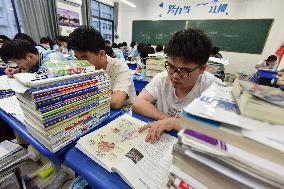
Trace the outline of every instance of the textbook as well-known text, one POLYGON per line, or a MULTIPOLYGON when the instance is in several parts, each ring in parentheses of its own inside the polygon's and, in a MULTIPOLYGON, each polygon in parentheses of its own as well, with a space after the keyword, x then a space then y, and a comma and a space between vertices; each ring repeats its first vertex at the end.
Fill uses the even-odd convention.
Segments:
POLYGON ((62 61, 54 63, 55 62, 48 61, 44 64, 47 66, 47 71, 50 76, 61 76, 75 74, 82 73, 91 72, 95 71, 95 67, 86 60, 69 60, 65 61, 62 61))
POLYGON ((77 143, 76 147, 97 163, 110 172, 116 172, 133 188, 165 188, 168 180, 168 172, 170 167, 172 146, 177 140, 176 138, 167 134, 163 134, 158 142, 151 144, 144 141, 147 134, 148 130, 141 133, 137 132, 139 128, 146 124, 146 123, 130 116, 131 115, 125 114, 103 127, 83 137, 81 137, 77 143))
POLYGON ((253 84, 247 81, 236 79, 233 84, 232 94, 236 101, 240 111, 241 115, 243 115, 255 119, 276 124, 284 125, 284 119, 280 119, 284 117, 284 92, 279 89, 269 87, 265 86, 260 86, 256 84, 253 84))

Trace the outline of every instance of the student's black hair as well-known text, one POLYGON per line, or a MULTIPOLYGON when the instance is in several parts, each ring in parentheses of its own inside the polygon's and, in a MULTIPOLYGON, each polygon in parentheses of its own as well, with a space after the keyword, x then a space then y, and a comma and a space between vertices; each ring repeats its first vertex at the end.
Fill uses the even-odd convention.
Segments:
POLYGON ((151 47, 152 46, 151 43, 146 44, 151 47))
POLYGON ((38 44, 32 39, 33 38, 28 35, 24 33, 17 33, 14 37, 14 39, 19 39, 29 41, 32 45, 36 46, 38 44))
POLYGON ((105 48, 105 52, 108 56, 113 57, 114 53, 113 49, 109 46, 106 46, 105 48))
POLYGON ((212 55, 216 55, 218 52, 219 54, 220 48, 216 47, 212 47, 211 53, 212 55))
POLYGON ((137 44, 136 41, 132 41, 130 45, 130 47, 135 48, 133 47, 137 44))
POLYGON ((10 38, 5 35, 0 35, 0 39, 3 43, 8 40, 10 40, 10 38))
POLYGON ((42 37, 40 40, 40 44, 50 43, 48 42, 50 42, 48 38, 46 37, 42 37))
POLYGON ((88 26, 79 26, 81 27, 75 29, 69 36, 68 47, 68 49, 71 49, 84 52, 90 51, 96 54, 98 54, 100 50, 105 50, 105 41, 102 36, 101 33, 92 27, 88 26))
POLYGON ((141 51, 145 45, 144 43, 139 43, 137 46, 137 50, 140 54, 141 52, 141 51))
POLYGON ((154 54, 155 52, 154 48, 150 46, 147 45, 143 47, 140 53, 140 58, 143 59, 143 63, 147 63, 146 62, 145 58, 147 58, 149 54, 154 54))
POLYGON ((163 46, 159 44, 159 45, 156 46, 156 52, 162 52, 163 50, 163 46))
POLYGON ((111 44, 109 40, 105 40, 105 43, 110 45, 111 44))
POLYGON ((53 40, 48 36, 46 37, 49 42, 50 49, 53 50, 54 45, 56 44, 54 40, 53 40))
POLYGON ((67 43, 69 39, 69 37, 67 36, 57 36, 56 40, 57 38, 57 41, 62 42, 66 42, 67 43))
POLYGON ((267 59, 266 61, 276 61, 277 59, 278 58, 274 55, 270 55, 267 59))
POLYGON ((38 50, 36 49, 34 45, 32 45, 29 41, 18 39, 12 39, 14 40, 9 40, 4 43, 1 48, 1 54, 0 52, 1 58, 2 60, 6 62, 9 60, 14 59, 21 59, 25 58, 28 53, 38 54, 38 50))
POLYGON ((124 42, 123 41, 122 46, 127 46, 127 44, 128 43, 124 42))
POLYGON ((164 51, 167 55, 168 56, 174 58, 179 58, 185 63, 189 63, 187 64, 194 63, 199 65, 203 65, 206 64, 209 58, 211 51, 212 47, 212 43, 210 38, 202 31, 198 29, 193 29, 189 28, 181 31, 176 32, 171 38, 168 43, 164 51))
POLYGON ((121 43, 118 43, 118 46, 119 48, 123 46, 122 45, 121 43))
POLYGON ((119 48, 119 46, 115 43, 113 43, 112 46, 112 48, 119 48))

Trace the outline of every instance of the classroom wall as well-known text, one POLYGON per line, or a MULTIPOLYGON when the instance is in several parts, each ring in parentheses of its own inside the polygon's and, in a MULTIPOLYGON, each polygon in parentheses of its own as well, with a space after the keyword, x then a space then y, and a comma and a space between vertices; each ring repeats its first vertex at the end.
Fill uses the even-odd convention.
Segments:
POLYGON ((129 0, 138 6, 133 8, 120 2, 119 7, 118 28, 119 42, 127 41, 129 43, 131 42, 132 34, 132 20, 169 20, 190 19, 194 20, 217 19, 254 19, 273 18, 274 22, 271 29, 265 45, 262 54, 252 54, 228 52, 221 52, 222 55, 230 60, 230 65, 225 69, 229 72, 233 73, 239 71, 244 71, 248 73, 252 73, 255 72, 254 66, 261 60, 274 53, 279 46, 284 43, 284 32, 283 1, 281 0, 219 0, 215 3, 211 0, 204 1, 200 0, 193 0, 189 1, 181 0, 166 0, 162 1, 154 0, 145 0, 141 1, 137 0, 129 0), (183 13, 179 15, 167 14, 169 4, 171 4, 184 6, 191 5, 189 13, 183 13), (220 4, 228 4, 227 10, 223 13, 209 13, 211 6, 219 5, 220 4), (196 6, 196 4, 210 2, 211 4, 196 6), (164 8, 159 7, 160 2, 164 2, 164 8))

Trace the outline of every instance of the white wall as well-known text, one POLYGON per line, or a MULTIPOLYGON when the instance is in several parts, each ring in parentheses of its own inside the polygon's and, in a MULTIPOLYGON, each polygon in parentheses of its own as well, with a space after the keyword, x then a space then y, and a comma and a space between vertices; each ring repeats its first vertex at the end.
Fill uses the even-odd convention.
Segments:
POLYGON ((225 58, 229 58, 231 64, 227 67, 227 71, 232 73, 241 70, 251 73, 255 72, 254 66, 259 61, 274 53, 279 46, 284 42, 284 0, 219 0, 219 3, 227 3, 228 5, 227 11, 229 15, 223 14, 215 14, 209 13, 210 5, 197 7, 193 6, 199 3, 210 2, 213 2, 209 0, 207 1, 190 0, 192 1, 178 0, 163 0, 165 8, 159 8, 159 4, 163 1, 155 0, 128 0, 134 3, 138 7, 133 8, 120 2, 119 10, 118 27, 119 42, 127 41, 129 43, 131 42, 132 34, 132 20, 173 20, 178 19, 183 20, 190 19, 194 20, 217 19, 255 19, 272 18, 274 21, 268 37, 262 54, 252 54, 242 53, 226 52, 222 51, 221 53, 225 58), (167 8, 169 4, 184 5, 188 5, 192 6, 189 14, 173 15, 167 15, 167 8), (162 17, 158 16, 162 13, 162 17))

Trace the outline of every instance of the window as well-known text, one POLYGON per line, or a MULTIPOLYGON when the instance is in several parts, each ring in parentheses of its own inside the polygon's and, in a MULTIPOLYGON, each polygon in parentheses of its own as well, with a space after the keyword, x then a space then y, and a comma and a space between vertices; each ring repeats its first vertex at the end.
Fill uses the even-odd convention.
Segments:
POLYGON ((0 34, 8 36, 9 38, 13 38, 15 34, 19 33, 20 32, 24 32, 23 27, 23 25, 19 10, 17 2, 17 0, 0 0, 0 34))
POLYGON ((104 39, 113 42, 113 19, 113 7, 99 2, 95 0, 93 0, 92 3, 92 24, 94 28, 101 32, 102 35, 104 39))

